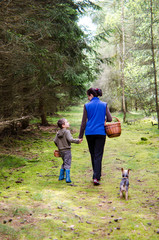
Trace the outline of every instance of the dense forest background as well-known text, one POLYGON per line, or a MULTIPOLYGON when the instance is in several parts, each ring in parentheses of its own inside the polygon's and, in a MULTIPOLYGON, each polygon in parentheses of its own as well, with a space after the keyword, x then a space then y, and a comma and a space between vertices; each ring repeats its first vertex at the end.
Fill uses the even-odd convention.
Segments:
POLYGON ((55 114, 59 109, 63 110, 68 106, 76 104, 82 100, 85 95, 87 88, 92 85, 101 87, 103 91, 103 100, 108 102, 111 111, 124 111, 124 121, 126 121, 126 112, 132 110, 143 110, 146 116, 153 114, 159 121, 158 89, 159 31, 159 0, 113 0, 91 1, 87 0, 83 1, 63 0, 2 0, 0 3, 0 68, 1 72, 0 77, 0 121, 29 116, 41 118, 41 125, 48 125, 47 116, 55 114), (78 23, 80 18, 89 13, 97 27, 97 31, 93 38, 90 38, 89 33, 83 31, 78 23))
POLYGON ((0 64, 1 68, 0 83, 0 116, 1 120, 30 115, 41 117, 42 124, 47 124, 46 115, 53 114, 59 109, 63 109, 67 106, 75 103, 85 95, 85 86, 88 82, 93 81, 97 70, 96 63, 88 59, 87 52, 91 52, 91 48, 87 43, 87 39, 84 33, 77 24, 79 16, 83 14, 87 6, 95 8, 97 7, 89 1, 76 3, 70 0, 56 0, 52 1, 48 0, 17 0, 9 1, 5 0, 0 2, 0 64))
POLYGON ((126 119, 126 112, 132 110, 143 110, 146 116, 156 113, 158 121, 159 119, 158 90, 158 73, 159 47, 158 43, 159 39, 159 1, 157 0, 112 0, 104 0, 98 2, 101 7, 101 11, 94 15, 94 20, 98 26, 98 33, 106 36, 103 42, 100 43, 99 50, 103 59, 102 67, 103 71, 97 82, 105 92, 105 97, 113 109, 116 110, 122 109, 124 113, 124 122, 126 119), (104 64, 106 59, 108 63, 108 59, 111 64, 104 64))

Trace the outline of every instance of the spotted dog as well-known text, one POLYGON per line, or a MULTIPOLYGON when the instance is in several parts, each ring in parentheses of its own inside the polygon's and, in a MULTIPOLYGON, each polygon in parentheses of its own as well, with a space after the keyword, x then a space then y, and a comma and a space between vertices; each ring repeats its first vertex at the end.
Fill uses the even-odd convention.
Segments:
POLYGON ((121 199, 124 195, 123 193, 125 193, 125 198, 127 201, 128 199, 128 195, 129 181, 129 173, 130 169, 126 170, 125 171, 122 167, 121 169, 122 173, 122 179, 120 183, 120 197, 121 199))

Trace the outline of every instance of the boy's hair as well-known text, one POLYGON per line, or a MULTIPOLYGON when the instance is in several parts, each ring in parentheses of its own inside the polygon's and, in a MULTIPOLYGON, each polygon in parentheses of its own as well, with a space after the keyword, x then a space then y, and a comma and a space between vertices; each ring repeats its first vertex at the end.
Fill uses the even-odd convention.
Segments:
POLYGON ((63 118, 59 120, 58 121, 57 123, 58 127, 62 129, 62 125, 65 124, 65 120, 67 120, 63 118))
POLYGON ((91 94, 95 97, 102 96, 102 90, 97 88, 91 88, 87 90, 87 95, 90 96, 91 94))

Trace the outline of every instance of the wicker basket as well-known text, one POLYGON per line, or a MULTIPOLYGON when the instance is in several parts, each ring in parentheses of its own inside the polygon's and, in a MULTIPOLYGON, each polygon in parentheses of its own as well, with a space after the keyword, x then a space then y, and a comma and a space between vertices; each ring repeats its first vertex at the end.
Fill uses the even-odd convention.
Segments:
POLYGON ((118 121, 116 122, 105 123, 105 129, 106 133, 109 138, 117 137, 121 135, 121 124, 119 119, 115 117, 111 117, 114 118, 118 121))
POLYGON ((60 157, 60 153, 59 150, 54 150, 54 156, 56 157, 60 157))

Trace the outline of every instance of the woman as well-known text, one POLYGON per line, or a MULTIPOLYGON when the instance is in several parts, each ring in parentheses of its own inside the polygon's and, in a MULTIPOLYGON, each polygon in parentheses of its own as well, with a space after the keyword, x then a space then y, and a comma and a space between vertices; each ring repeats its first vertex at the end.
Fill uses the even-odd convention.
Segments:
POLYGON ((91 157, 93 172, 93 179, 94 185, 98 185, 101 183, 99 183, 101 176, 101 172, 102 160, 106 136, 104 125, 105 121, 110 122, 112 121, 112 118, 108 106, 107 108, 107 103, 100 101, 101 100, 97 97, 102 95, 102 90, 97 88, 91 88, 87 90, 87 94, 89 102, 84 105, 83 116, 80 130, 79 139, 82 139, 85 131, 85 133, 91 157))

